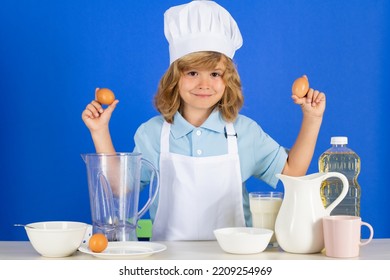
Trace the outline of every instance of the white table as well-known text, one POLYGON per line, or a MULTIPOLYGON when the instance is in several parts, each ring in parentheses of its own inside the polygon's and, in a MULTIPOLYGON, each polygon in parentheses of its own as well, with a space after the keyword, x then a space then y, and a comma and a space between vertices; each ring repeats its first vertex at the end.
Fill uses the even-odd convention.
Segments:
MULTIPOLYGON (((216 241, 185 241, 181 242, 157 242, 167 245, 167 250, 147 257, 144 259, 157 260, 335 260, 334 258, 330 258, 321 253, 313 254, 293 254, 284 252, 279 248, 268 247, 263 253, 248 255, 237 255, 225 253, 219 246, 216 241)), ((59 258, 46 258, 41 256, 36 252, 28 241, 0 241, 0 260, 55 260, 59 258)), ((390 239, 373 239, 371 243, 361 247, 360 256, 353 259, 372 260, 390 260, 390 239)), ((66 260, 98 260, 99 258, 78 251, 73 255, 69 257, 59 259, 66 260)))

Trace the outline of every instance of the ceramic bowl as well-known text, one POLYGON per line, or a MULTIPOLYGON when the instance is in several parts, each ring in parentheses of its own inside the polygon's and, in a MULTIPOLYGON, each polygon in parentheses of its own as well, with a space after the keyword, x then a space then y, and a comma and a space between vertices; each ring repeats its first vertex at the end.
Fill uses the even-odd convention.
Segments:
POLYGON ((45 257, 66 257, 72 255, 80 246, 84 238, 88 225, 80 222, 62 221, 48 221, 46 222, 41 222, 31 223, 25 226, 28 237, 34 249, 40 254, 45 257))
POLYGON ((225 252, 235 254, 254 254, 259 253, 264 251, 268 245, 273 234, 273 231, 268 229, 263 228, 241 227, 234 227, 230 228, 223 228, 214 230, 214 234, 220 246, 225 252))

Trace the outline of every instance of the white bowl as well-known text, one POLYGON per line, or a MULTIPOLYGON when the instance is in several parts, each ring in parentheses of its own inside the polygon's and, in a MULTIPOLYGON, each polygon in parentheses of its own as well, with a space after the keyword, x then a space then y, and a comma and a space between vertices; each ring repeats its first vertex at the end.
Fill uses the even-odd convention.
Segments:
POLYGON ((31 223, 26 226, 25 227, 28 237, 34 249, 43 256, 48 257, 66 257, 72 255, 80 246, 83 240, 88 225, 80 222, 60 221, 50 221, 46 222, 41 222, 31 223))
POLYGON ((269 243, 273 234, 273 231, 268 229, 263 228, 241 227, 234 227, 230 228, 223 228, 214 230, 214 234, 220 246, 225 252, 235 254, 253 254, 262 252, 265 250, 269 243))

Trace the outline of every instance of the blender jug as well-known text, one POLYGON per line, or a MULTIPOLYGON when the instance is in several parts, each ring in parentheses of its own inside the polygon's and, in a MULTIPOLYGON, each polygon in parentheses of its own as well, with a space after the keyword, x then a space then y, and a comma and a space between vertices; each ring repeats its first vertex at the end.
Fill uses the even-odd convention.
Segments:
POLYGON ((109 241, 137 241, 136 230, 138 220, 145 214, 156 197, 159 187, 159 176, 155 167, 148 161, 142 158, 142 154, 138 153, 117 153, 111 154, 91 153, 81 155, 86 164, 88 180, 88 185, 93 228, 93 233, 101 232, 106 235, 109 241), (151 172, 149 188, 149 197, 142 209, 138 211, 139 198, 140 194, 140 186, 141 170, 144 172, 151 172), (147 167, 143 171, 142 167, 147 167))

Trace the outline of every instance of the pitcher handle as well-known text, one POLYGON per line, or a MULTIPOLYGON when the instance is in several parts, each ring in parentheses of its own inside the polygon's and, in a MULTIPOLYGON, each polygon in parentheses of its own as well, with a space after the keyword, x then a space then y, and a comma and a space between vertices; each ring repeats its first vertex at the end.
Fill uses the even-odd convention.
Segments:
POLYGON ((323 181, 324 180, 331 177, 335 177, 339 178, 342 182, 343 184, 343 188, 341 194, 325 209, 328 215, 330 215, 331 211, 344 199, 348 192, 349 188, 349 183, 347 177, 341 173, 337 172, 329 172, 324 174, 326 175, 323 177, 323 181))
POLYGON ((151 204, 155 199, 159 189, 159 175, 157 169, 147 160, 142 158, 141 161, 144 164, 152 171, 152 173, 149 186, 149 197, 147 201, 143 207, 138 213, 138 219, 142 217, 146 212, 149 208, 151 204), (156 186, 154 192, 153 189, 154 182, 156 182, 156 186))

